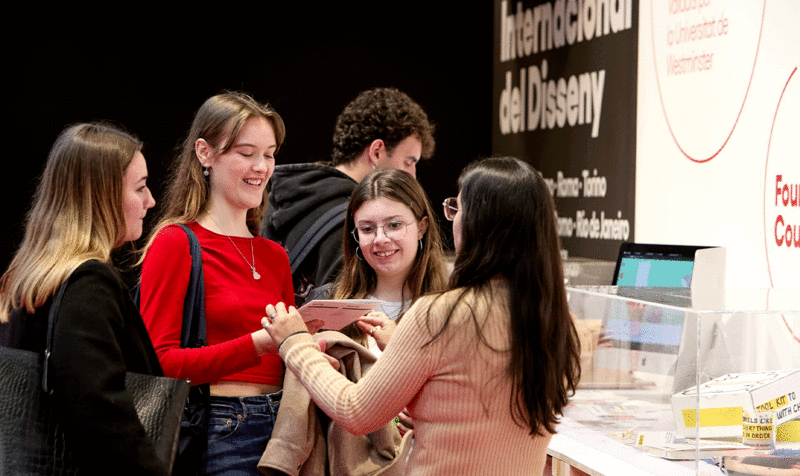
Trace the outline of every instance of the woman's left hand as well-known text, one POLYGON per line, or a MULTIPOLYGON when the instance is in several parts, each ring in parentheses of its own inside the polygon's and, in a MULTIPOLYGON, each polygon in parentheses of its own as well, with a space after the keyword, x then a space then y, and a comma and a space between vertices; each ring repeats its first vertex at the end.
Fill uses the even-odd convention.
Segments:
POLYGON ((262 323, 278 347, 291 334, 304 331, 309 333, 309 330, 298 311, 294 306, 289 306, 288 310, 282 301, 276 305, 266 305, 267 318, 262 319, 262 323))
POLYGON ((375 340, 380 350, 383 351, 388 343, 396 328, 396 323, 387 317, 387 315, 381 312, 373 311, 358 319, 357 324, 364 332, 372 336, 375 340))
POLYGON ((402 412, 397 416, 397 427, 402 437, 408 432, 413 430, 414 426, 413 422, 414 422, 413 418, 409 414, 407 408, 404 408, 402 412))

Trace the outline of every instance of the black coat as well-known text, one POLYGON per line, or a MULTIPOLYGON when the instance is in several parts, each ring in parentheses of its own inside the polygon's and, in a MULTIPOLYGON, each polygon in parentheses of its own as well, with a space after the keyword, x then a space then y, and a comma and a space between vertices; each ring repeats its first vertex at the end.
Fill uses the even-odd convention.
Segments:
MULTIPOLYGON (((132 399, 124 384, 126 371, 155 375, 163 374, 145 326, 118 271, 110 265, 91 259, 80 265, 73 273, 66 288, 57 317, 51 359, 51 375, 54 395, 68 433, 75 444, 74 454, 88 474, 167 474, 166 468, 159 459, 137 416, 132 399)), ((40 353, 45 349, 47 323, 52 297, 32 315, 19 309, 12 314, 8 337, 10 346, 40 353)))

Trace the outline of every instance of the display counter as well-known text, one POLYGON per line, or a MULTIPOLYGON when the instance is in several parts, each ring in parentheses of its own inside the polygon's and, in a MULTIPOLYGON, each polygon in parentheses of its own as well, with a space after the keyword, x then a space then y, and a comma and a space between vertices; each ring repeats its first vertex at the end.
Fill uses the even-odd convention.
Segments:
POLYGON ((644 475, 723 474, 721 466, 736 467, 740 474, 756 474, 767 465, 800 464, 800 289, 731 289, 706 292, 684 288, 636 288, 601 286, 568 286, 569 305, 581 338, 582 378, 578 392, 573 396, 547 452, 553 459, 553 474, 569 474, 571 467, 593 475, 640 474, 644 475))

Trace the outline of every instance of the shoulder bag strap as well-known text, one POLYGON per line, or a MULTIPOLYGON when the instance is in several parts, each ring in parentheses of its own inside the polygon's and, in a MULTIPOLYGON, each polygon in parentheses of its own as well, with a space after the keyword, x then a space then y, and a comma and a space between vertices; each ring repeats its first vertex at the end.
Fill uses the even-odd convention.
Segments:
POLYGON ((48 377, 49 375, 49 359, 54 340, 54 329, 58 311, 66 288, 69 281, 69 276, 67 279, 59 288, 53 299, 49 313, 48 318, 47 336, 46 347, 43 358, 42 385, 42 389, 45 394, 50 394, 52 391, 48 377))
POLYGON ((335 227, 341 225, 346 216, 347 202, 343 202, 326 211, 307 231, 289 253, 289 257, 291 269, 291 273, 294 274, 308 254, 315 248, 319 241, 331 231, 335 227))
POLYGON ((185 297, 181 336, 181 348, 198 348, 206 345, 206 327, 204 307, 204 283, 201 248, 196 236, 188 226, 180 224, 181 228, 185 231, 189 240, 190 252, 192 264, 189 283, 185 297))
MULTIPOLYGON (((204 306, 204 282, 202 264, 202 254, 198 239, 189 227, 183 224, 178 224, 187 234, 191 259, 190 277, 184 301, 181 334, 181 348, 198 348, 206 345, 206 328, 204 306)), ((137 309, 140 305, 140 291, 141 282, 138 282, 132 291, 132 297, 137 309)))

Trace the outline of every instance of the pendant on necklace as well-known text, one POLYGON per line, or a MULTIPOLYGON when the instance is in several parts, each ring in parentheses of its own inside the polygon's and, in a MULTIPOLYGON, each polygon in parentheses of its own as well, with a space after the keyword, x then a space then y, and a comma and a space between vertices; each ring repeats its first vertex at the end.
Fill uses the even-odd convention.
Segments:
POLYGON ((255 280, 259 280, 261 276, 260 275, 254 268, 253 271, 253 277, 255 280))

